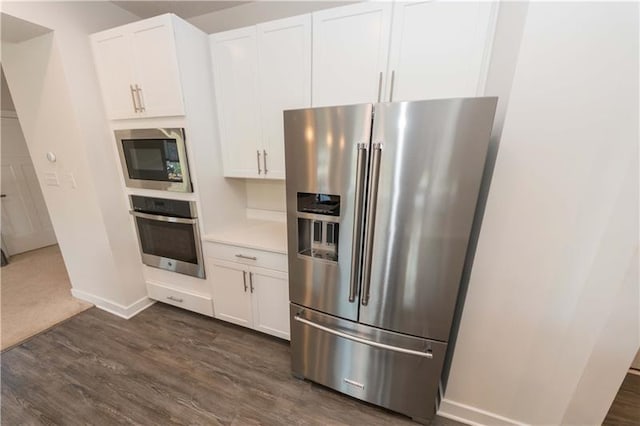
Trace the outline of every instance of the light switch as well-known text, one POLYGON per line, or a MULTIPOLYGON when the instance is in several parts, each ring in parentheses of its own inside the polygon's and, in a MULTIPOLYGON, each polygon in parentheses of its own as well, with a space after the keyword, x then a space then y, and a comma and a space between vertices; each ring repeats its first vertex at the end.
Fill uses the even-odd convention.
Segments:
POLYGON ((64 173, 63 176, 63 181, 65 184, 69 184, 69 186, 73 189, 77 188, 77 184, 74 177, 73 173, 64 173))
POLYGON ((57 172, 45 172, 44 175, 44 179, 45 185, 50 186, 60 186, 60 184, 57 172))

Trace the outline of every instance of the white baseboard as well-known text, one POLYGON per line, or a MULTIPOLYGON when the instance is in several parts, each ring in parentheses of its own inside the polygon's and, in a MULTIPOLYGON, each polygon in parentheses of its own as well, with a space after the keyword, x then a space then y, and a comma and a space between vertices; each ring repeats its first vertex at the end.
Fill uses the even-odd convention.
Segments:
POLYGON ((155 303, 155 301, 150 299, 146 296, 127 306, 122 305, 88 293, 75 289, 71 289, 72 295, 77 298, 91 303, 100 309, 125 319, 130 319, 142 311, 155 303))
POLYGON ((453 401, 443 398, 440 403, 437 413, 438 416, 444 417, 473 426, 484 426, 488 425, 495 426, 525 426, 526 424, 471 406, 453 401))

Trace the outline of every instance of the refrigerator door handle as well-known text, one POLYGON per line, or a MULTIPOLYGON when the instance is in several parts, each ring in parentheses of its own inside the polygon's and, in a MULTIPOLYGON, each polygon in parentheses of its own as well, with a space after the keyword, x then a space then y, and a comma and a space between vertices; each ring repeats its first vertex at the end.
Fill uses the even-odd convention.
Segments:
POLYGON ((363 143, 358 143, 357 148, 356 179, 354 214, 354 235, 352 243, 351 274, 350 279, 349 298, 349 302, 355 301, 359 278, 361 254, 360 250, 361 244, 363 215, 364 193, 365 171, 365 156, 367 149, 367 144, 363 143))
POLYGON ((432 359, 433 355, 432 350, 428 349, 424 352, 385 344, 362 338, 327 327, 308 320, 297 315, 294 315, 294 320, 320 330, 343 338, 374 347, 391 351, 403 353, 422 357, 432 359))
POLYGON ((361 302, 364 307, 369 303, 370 290, 371 266, 372 259, 374 234, 378 187, 380 163, 382 148, 382 143, 374 143, 371 167, 369 192, 368 195, 368 216, 366 222, 366 231, 365 238, 362 286, 363 285, 361 302))

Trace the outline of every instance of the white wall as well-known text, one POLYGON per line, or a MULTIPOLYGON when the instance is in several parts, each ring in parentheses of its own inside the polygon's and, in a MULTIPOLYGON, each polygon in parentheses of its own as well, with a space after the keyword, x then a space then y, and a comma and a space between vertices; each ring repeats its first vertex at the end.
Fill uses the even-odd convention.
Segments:
POLYGON ((247 179, 246 186, 247 204, 247 208, 254 209, 275 211, 282 212, 286 212, 286 203, 285 182, 273 180, 255 180, 247 179))
POLYGON ((12 100, 8 87, 4 73, 4 71, 0 71, 0 77, 1 81, 0 89, 0 93, 1 111, 15 111, 15 107, 12 100))
POLYGON ((530 3, 505 122, 450 373, 440 413, 488 424, 600 424, 639 346, 638 295, 638 4, 602 3, 530 3))
POLYGON ((3 43, 2 62, 35 167, 42 184, 45 172, 72 173, 78 188, 72 188, 71 182, 63 182, 60 187, 43 186, 43 191, 71 280, 74 294, 123 315, 131 314, 147 301, 136 237, 132 231, 126 199, 121 186, 112 146, 114 142, 105 117, 87 34, 137 20, 135 16, 107 2, 3 2, 3 12, 30 22, 53 29, 53 33, 16 44, 3 43), (44 156, 47 151, 54 151, 59 158, 55 164, 48 163, 44 156))

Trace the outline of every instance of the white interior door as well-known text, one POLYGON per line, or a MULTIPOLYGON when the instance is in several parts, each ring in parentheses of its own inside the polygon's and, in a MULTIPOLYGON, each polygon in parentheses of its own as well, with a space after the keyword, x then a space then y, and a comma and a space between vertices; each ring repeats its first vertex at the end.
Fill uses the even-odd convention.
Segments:
POLYGON ((1 117, 1 179, 0 184, 2 195, 0 200, 2 220, 1 225, 2 238, 10 255, 36 249, 57 243, 41 189, 17 118, 7 117, 1 117))
POLYGON ((283 110, 305 108, 311 107, 311 15, 308 14, 257 25, 258 49, 258 56, 262 141, 267 157, 264 161, 265 178, 285 179, 283 110))
POLYGON ((394 14, 389 65, 389 74, 393 77, 385 100, 397 101, 478 96, 484 93, 484 82, 492 45, 495 17, 498 5, 493 2, 446 2, 430 1, 426 2, 396 3, 394 7, 394 14))
POLYGON ((313 13, 313 47, 312 100, 313 106, 343 105, 376 102, 385 89, 386 71, 388 57, 392 2, 365 2, 338 8, 325 10, 313 13))

